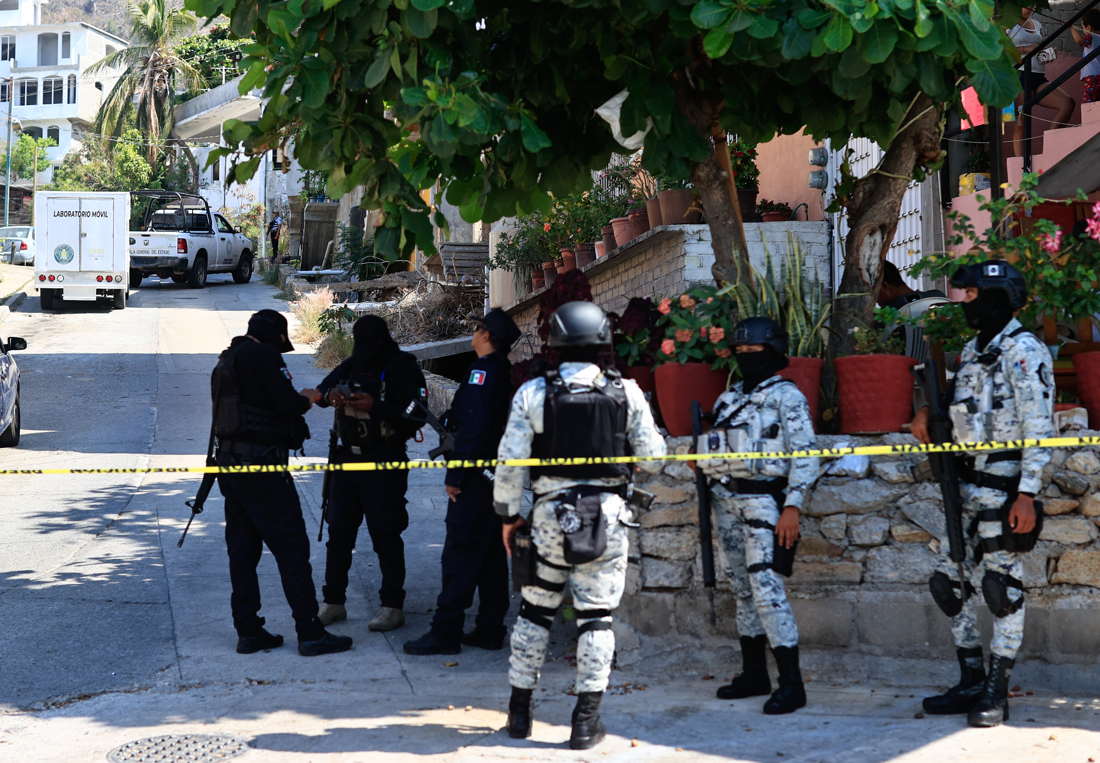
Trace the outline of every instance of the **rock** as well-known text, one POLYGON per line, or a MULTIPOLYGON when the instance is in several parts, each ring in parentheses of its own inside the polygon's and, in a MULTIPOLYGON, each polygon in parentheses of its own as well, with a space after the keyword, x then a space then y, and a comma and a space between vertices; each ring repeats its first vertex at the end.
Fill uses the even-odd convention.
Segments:
POLYGON ((804 537, 799 540, 797 551, 797 556, 821 556, 838 557, 842 556, 844 552, 843 548, 835 544, 824 538, 813 536, 809 537, 804 537))
POLYGON ((908 492, 903 488, 888 485, 874 479, 853 480, 845 485, 821 485, 814 490, 803 511, 810 516, 824 516, 841 513, 850 514, 865 514, 875 512, 894 503, 908 492))
POLYGON ((649 557, 643 557, 641 563, 641 574, 642 586, 647 589, 686 588, 691 580, 691 563, 671 561, 649 557))
POLYGON ((848 477, 858 479, 863 479, 869 474, 871 467, 870 457, 862 456, 848 455, 835 460, 826 468, 825 473, 831 476, 844 477, 848 477))
MULTIPOLYGON (((1058 498, 1062 497, 1062 491, 1054 484, 1050 484, 1038 494, 1046 498, 1058 498)), ((1046 471, 1049 466, 1044 468, 1043 479, 1044 483, 1048 481, 1053 477, 1054 472, 1052 468, 1051 468, 1049 476, 1046 471)))
POLYGON ((694 560, 699 546, 699 538, 697 528, 661 528, 648 530, 640 534, 641 550, 643 555, 678 561, 689 561, 694 560))
POLYGON ((1070 584, 1100 587, 1100 550, 1082 550, 1072 549, 1066 551, 1059 559, 1056 570, 1051 578, 1051 584, 1070 584))
POLYGON ((837 541, 847 540, 847 527, 848 517, 844 514, 836 514, 822 518, 820 522, 820 532, 827 538, 837 541))
POLYGON ((1081 504, 1078 500, 1063 498, 1052 498, 1042 502, 1046 514, 1050 516, 1057 516, 1070 513, 1081 504))
POLYGON ((640 516, 638 522, 641 528, 649 528, 671 526, 695 525, 698 521, 698 511, 693 505, 684 507, 669 507, 654 509, 640 516))
POLYGON ((933 538, 932 534, 925 530, 916 526, 907 524, 902 524, 891 527, 891 534, 894 539, 900 543, 917 543, 926 544, 933 538))
POLYGON ((670 462, 664 469, 664 473, 668 476, 679 481, 689 482, 694 480, 694 474, 690 467, 685 462, 670 462))
POLYGON ((1085 494, 1088 490, 1090 486, 1090 482, 1078 473, 1063 473, 1054 474, 1053 482, 1066 493, 1078 496, 1085 494))
POLYGON ((639 561, 641 557, 639 535, 639 531, 634 528, 628 528, 627 534, 628 546, 628 560, 633 561, 639 561))
POLYGON ((913 487, 909 489, 906 495, 899 501, 899 505, 903 506, 910 503, 915 503, 923 501, 929 501, 942 503, 942 492, 937 482, 920 482, 913 487))
POLYGON ((684 437, 668 438, 666 441, 667 452, 672 455, 683 455, 691 453, 694 445, 692 436, 684 437))
POLYGON ((694 486, 669 486, 658 483, 654 483, 649 486, 648 490, 655 495, 655 505, 660 504, 677 504, 682 503, 695 496, 694 486))
POLYGON ((640 592, 642 587, 640 563, 628 563, 627 569, 625 587, 624 591, 626 596, 633 596, 640 592))
POLYGON ((1078 473, 1088 475, 1095 474, 1100 472, 1100 459, 1090 450, 1083 450, 1075 453, 1066 460, 1065 464, 1065 468, 1078 473))
POLYGON ((1081 514, 1091 517, 1096 517, 1100 516, 1100 494, 1090 494, 1083 497, 1080 503, 1079 509, 1081 514))
POLYGON ((1025 589, 1041 588, 1047 585, 1047 566, 1048 558, 1035 553, 1023 554, 1022 561, 1022 571, 1021 580, 1023 581, 1025 589))
POLYGON ((924 501, 901 506, 901 511, 908 520, 928 532, 933 536, 942 540, 946 535, 944 512, 941 504, 930 501, 924 501))
POLYGON ((885 461, 877 461, 872 464, 872 470, 875 476, 891 484, 901 484, 914 483, 915 481, 910 464, 904 460, 893 459, 885 461))
POLYGON ((1078 407, 1064 411, 1056 412, 1054 416, 1055 426, 1057 433, 1061 435, 1088 429, 1088 414, 1086 409, 1078 407))
POLYGON ((868 553, 866 565, 867 571, 867 583, 893 583, 926 584, 935 568, 937 556, 924 546, 909 544, 896 546, 888 546, 871 549, 868 553))
POLYGON ((1042 531, 1039 536, 1040 540, 1057 542, 1063 544, 1072 545, 1088 543, 1097 537, 1097 528, 1095 524, 1086 518, 1066 518, 1046 521, 1042 531))
POLYGON ((848 535, 853 544, 866 547, 873 546, 878 546, 885 543, 890 527, 889 519, 873 515, 862 517, 853 517, 848 524, 848 535))
POLYGON ((807 584, 830 585, 855 585, 861 582, 863 569, 861 564, 852 562, 813 562, 797 561, 793 568, 793 575, 788 579, 792 585, 807 584))

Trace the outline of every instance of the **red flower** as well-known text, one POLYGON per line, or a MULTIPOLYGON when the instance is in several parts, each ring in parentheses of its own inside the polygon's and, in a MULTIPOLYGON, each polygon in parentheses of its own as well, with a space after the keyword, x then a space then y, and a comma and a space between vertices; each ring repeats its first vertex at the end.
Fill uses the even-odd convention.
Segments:
POLYGON ((689 329, 680 329, 675 331, 675 335, 676 341, 685 343, 691 341, 692 337, 692 331, 689 329))

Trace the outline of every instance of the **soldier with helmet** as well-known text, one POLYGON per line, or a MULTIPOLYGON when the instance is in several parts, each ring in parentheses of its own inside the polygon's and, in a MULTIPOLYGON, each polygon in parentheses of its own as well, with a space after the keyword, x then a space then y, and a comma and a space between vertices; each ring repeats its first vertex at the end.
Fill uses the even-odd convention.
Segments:
MULTIPOLYGON (((763 707, 764 714, 787 714, 805 706, 806 697, 799 665, 798 632, 781 575, 789 575, 799 531, 799 512, 820 470, 816 458, 776 459, 765 458, 746 460, 706 459, 698 465, 711 480, 712 506, 720 551, 737 600, 737 622, 743 661, 742 673, 716 692, 721 700, 771 695, 763 707), (778 687, 773 694, 765 656, 770 642, 779 673, 778 687)), ((771 318, 750 318, 738 322, 734 332, 735 357, 742 379, 717 398, 714 410, 715 427, 703 437, 699 452, 782 452, 814 448, 814 429, 807 400, 794 384, 777 374, 788 365, 786 332, 771 318)))
MULTIPOLYGON (((607 733, 599 718, 600 703, 609 679, 614 648, 611 612, 618 606, 625 587, 628 542, 626 525, 631 519, 625 500, 634 467, 628 463, 532 468, 531 478, 536 500, 528 521, 519 516, 526 467, 498 466, 493 496, 497 512, 504 518, 503 539, 510 555, 515 533, 528 524, 537 556, 534 584, 523 586, 521 609, 512 633, 509 681, 512 687, 507 726, 511 738, 526 738, 532 733, 532 696, 548 647, 551 626, 568 582, 572 594, 578 627, 576 705, 572 716, 571 749, 588 749, 599 743, 607 733)), ((519 387, 498 452, 499 459, 641 456, 665 455, 665 443, 656 428, 645 396, 633 381, 622 379, 614 369, 599 366, 600 352, 609 349, 612 335, 609 319, 599 307, 587 302, 569 302, 551 316, 549 342, 559 353, 561 364, 519 387)))
MULTIPOLYGON (((1042 488, 1042 470, 1051 458, 1046 449, 1030 448, 1019 450, 984 452, 964 457, 960 465, 963 524, 969 534, 964 584, 942 545, 942 561, 929 582, 934 601, 950 618, 961 671, 961 681, 942 695, 926 698, 922 704, 928 714, 967 714, 970 726, 996 726, 1008 719, 1008 681, 1024 631, 1023 553, 1034 545, 1039 529, 1035 498, 1042 488), (977 621, 977 587, 995 618, 988 674, 984 669, 981 636, 977 621), (977 586, 972 581, 979 570, 983 574, 977 586)), ((992 260, 960 268, 949 282, 966 293, 962 308, 968 324, 979 333, 961 351, 958 371, 946 396, 955 443, 1054 437, 1053 416, 1054 389, 1051 356, 1045 345, 1015 319, 1014 313, 1027 303, 1027 286, 1020 272, 1008 262, 992 260)), ((929 443, 929 409, 924 406, 913 419, 912 432, 922 443, 929 443)))

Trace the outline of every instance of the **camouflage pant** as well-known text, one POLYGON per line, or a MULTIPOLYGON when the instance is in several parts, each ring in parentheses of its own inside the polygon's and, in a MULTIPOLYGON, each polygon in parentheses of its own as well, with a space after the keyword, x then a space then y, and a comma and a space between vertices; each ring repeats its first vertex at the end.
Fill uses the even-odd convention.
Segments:
POLYGON ((726 497, 713 493, 712 505, 716 531, 723 563, 738 602, 736 618, 739 635, 750 637, 766 634, 772 647, 792 647, 798 644, 798 633, 782 577, 770 568, 775 542, 774 528, 779 518, 779 510, 774 499, 767 495, 741 495, 726 497))
MULTIPOLYGON (((975 592, 965 600, 962 611, 951 619, 951 629, 957 648, 981 648, 981 636, 977 619, 977 605, 982 593, 982 580, 987 572, 999 573, 1019 581, 1023 572, 1023 554, 1000 550, 985 553, 979 563, 974 556, 979 539, 1000 537, 1003 526, 998 522, 977 522, 977 535, 970 538, 964 568, 968 581, 974 586, 975 592)), ((1019 609, 1005 617, 995 618, 991 651, 1003 657, 1014 659, 1022 642, 1026 608, 1021 604, 1019 609)), ((1000 508, 1006 503, 1006 493, 988 488, 977 488, 964 484, 961 489, 964 500, 963 524, 964 530, 971 527, 979 511, 1000 508)), ((949 545, 945 541, 941 548, 942 555, 937 566, 938 570, 943 572, 955 583, 959 578, 957 565, 949 560, 949 545)), ((1024 594, 1022 590, 1010 585, 1007 591, 1012 602, 1020 601, 1024 594)))
POLYGON ((608 684, 615 645, 614 635, 609 626, 612 620, 609 612, 619 605, 625 586, 628 541, 625 527, 617 519, 625 504, 618 495, 604 494, 602 508, 607 527, 607 547, 603 555, 590 563, 567 566, 563 554, 564 537, 555 514, 558 500, 537 501, 531 516, 533 541, 541 558, 537 566, 537 577, 552 587, 524 586, 521 593, 525 608, 534 608, 526 616, 523 608, 512 630, 509 681, 513 687, 532 690, 536 686, 549 642, 549 625, 562 601, 566 582, 570 587, 581 633, 578 639, 576 693, 603 692, 608 684), (586 618, 585 611, 602 610, 608 613, 586 618), (554 566, 543 564, 542 558, 554 566))

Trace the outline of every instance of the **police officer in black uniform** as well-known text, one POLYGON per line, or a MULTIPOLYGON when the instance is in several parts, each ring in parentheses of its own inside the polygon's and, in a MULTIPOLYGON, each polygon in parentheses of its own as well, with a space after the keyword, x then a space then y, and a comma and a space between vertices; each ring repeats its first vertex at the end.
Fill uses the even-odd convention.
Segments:
MULTIPOLYGON (((232 587, 231 607, 238 636, 237 653, 249 654, 283 645, 283 637, 264 630, 265 620, 259 616, 261 600, 256 570, 265 542, 277 561, 284 590, 295 620, 300 652, 305 657, 349 650, 353 639, 328 633, 318 618, 318 607, 310 562, 310 548, 299 499, 289 472, 218 475, 218 484, 225 499, 226 537, 232 587)), ((214 405, 214 432, 217 437, 217 465, 287 465, 290 451, 299 449, 309 434, 302 416, 321 396, 316 389, 295 390, 281 353, 292 351, 286 318, 274 310, 263 310, 250 317, 247 335, 235 337, 220 357, 211 379, 214 405)))
MULTIPOLYGON (((418 429, 403 414, 414 399, 426 402, 426 382, 414 356, 399 349, 382 317, 364 316, 353 325, 354 348, 351 356, 334 369, 320 385, 321 406, 333 405, 341 409, 337 417, 340 440, 337 463, 407 461, 406 442, 418 429)), ((334 473, 331 481, 326 571, 320 619, 325 624, 346 619, 346 590, 358 529, 365 519, 381 571, 380 612, 367 624, 371 631, 390 631, 403 625, 405 565, 402 532, 409 526, 405 495, 408 483, 407 469, 334 473)))
MULTIPOLYGON (((444 481, 449 499, 446 521, 447 531, 442 557, 442 586, 430 631, 421 638, 404 643, 404 652, 416 655, 457 654, 463 644, 490 650, 501 650, 506 631, 504 621, 509 605, 507 556, 501 540, 501 519, 493 507, 492 482, 481 468, 450 468, 444 481), (479 593, 480 603, 474 631, 463 633, 465 610, 472 605, 475 591, 479 593)), ((511 398, 511 365, 506 355, 521 333, 507 313, 495 308, 483 317, 469 316, 478 325, 470 345, 478 356, 458 390, 445 419, 447 428, 454 432, 455 444, 448 460, 477 460, 494 459, 509 413, 511 398)))

